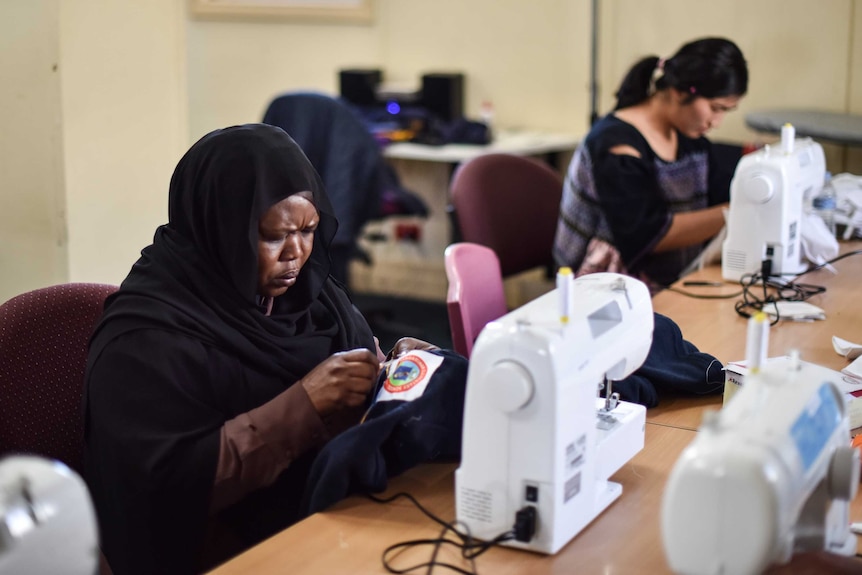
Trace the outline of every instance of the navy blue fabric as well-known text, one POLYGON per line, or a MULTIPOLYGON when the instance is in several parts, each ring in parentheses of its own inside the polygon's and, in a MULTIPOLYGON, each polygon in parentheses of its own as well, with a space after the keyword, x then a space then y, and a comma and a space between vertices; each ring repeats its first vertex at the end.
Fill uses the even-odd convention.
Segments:
POLYGON ((722 392, 724 385, 723 364, 710 354, 699 351, 697 347, 683 338, 679 327, 672 319, 654 312, 654 331, 652 344, 644 364, 630 376, 613 384, 613 391, 618 392, 622 400, 640 404, 649 408, 658 405, 661 392, 673 391, 703 395, 722 392))
MULTIPOLYGON (((422 462, 460 460, 464 401, 468 363, 467 359, 451 351, 440 350, 433 352, 445 358, 422 396, 409 402, 395 400, 380 402, 371 407, 365 422, 344 432, 328 443, 318 455, 309 474, 301 514, 306 515, 321 511, 352 494, 384 491, 388 479, 422 462)), ((696 394, 720 393, 723 389, 724 381, 723 365, 712 355, 701 352, 691 343, 683 339, 680 328, 668 317, 655 313, 653 342, 644 364, 629 377, 614 383, 613 388, 623 400, 651 407, 658 405, 661 393, 673 390, 696 394)), ((381 373, 378 389, 386 377, 381 373)))
MULTIPOLYGON (((353 493, 380 492, 386 488, 387 480, 422 462, 460 460, 464 401, 468 360, 454 351, 438 350, 431 352, 445 359, 431 378, 423 395, 411 401, 390 400, 378 402, 371 407, 364 423, 346 430, 328 443, 317 456, 310 471, 303 506, 303 514, 311 514, 325 509, 353 493)), ((387 376, 383 372, 378 381, 378 390, 387 376)))

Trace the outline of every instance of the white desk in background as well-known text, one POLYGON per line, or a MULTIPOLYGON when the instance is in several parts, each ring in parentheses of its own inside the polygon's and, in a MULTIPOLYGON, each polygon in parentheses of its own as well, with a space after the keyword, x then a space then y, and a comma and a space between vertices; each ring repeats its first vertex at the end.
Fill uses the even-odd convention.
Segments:
POLYGON ((450 163, 455 164, 489 153, 510 153, 520 155, 545 155, 574 150, 578 143, 578 138, 567 134, 558 134, 524 131, 504 131, 488 145, 452 144, 433 146, 406 142, 392 143, 383 150, 386 157, 392 159, 450 163))
POLYGON ((392 217, 380 222, 373 222, 366 227, 366 232, 390 238, 386 241, 360 241, 372 260, 372 266, 356 261, 351 264, 351 286, 356 292, 415 298, 431 301, 445 301, 447 285, 442 254, 452 238, 451 224, 447 210, 449 202, 448 191, 452 173, 458 164, 481 155, 492 153, 509 153, 518 155, 543 157, 558 169, 564 171, 578 143, 578 138, 568 134, 525 131, 501 131, 491 144, 486 145, 450 144, 435 146, 403 142, 391 144, 385 148, 384 154, 398 174, 403 186, 417 194, 425 201, 430 213, 427 219, 411 217, 392 217), (398 225, 418 225, 421 231, 419 242, 393 241, 398 225))

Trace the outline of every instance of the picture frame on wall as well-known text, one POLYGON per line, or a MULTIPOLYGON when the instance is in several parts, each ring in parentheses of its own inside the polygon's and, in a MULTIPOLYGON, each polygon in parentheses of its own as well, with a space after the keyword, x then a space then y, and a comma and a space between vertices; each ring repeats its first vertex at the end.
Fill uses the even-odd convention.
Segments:
POLYGON ((230 19, 267 19, 327 21, 349 23, 370 23, 373 17, 372 0, 190 0, 190 12, 195 18, 230 19))

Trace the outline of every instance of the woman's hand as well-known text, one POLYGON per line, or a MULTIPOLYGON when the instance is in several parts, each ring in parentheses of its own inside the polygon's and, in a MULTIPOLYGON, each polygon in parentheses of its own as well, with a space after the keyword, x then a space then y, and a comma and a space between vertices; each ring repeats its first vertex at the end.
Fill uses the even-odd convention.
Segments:
POLYGON ((439 347, 419 339, 408 337, 404 337, 398 340, 387 356, 387 359, 393 359, 405 354, 410 351, 417 350, 433 351, 439 349, 439 347))
POLYGON ((323 417, 344 409, 363 405, 376 380, 380 366, 376 353, 364 348, 335 353, 317 366, 302 379, 301 383, 318 413, 323 417))

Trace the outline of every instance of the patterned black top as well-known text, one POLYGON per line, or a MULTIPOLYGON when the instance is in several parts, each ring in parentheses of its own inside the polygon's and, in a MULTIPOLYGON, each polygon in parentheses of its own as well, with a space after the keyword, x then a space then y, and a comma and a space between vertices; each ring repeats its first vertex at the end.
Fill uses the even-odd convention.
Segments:
POLYGON ((675 161, 667 161, 657 156, 640 132, 632 125, 610 114, 596 123, 573 157, 566 176, 554 248, 556 263, 571 267, 580 274, 596 271, 619 271, 640 277, 652 284, 670 285, 703 249, 701 245, 656 254, 652 251, 669 229, 673 213, 693 211, 729 201, 729 178, 710 177, 723 171, 713 168, 712 146, 706 138, 690 139, 678 133, 678 152, 675 161), (642 157, 609 153, 610 149, 620 145, 633 146, 642 157), (614 251, 612 257, 606 253, 591 262, 590 253, 614 251))

